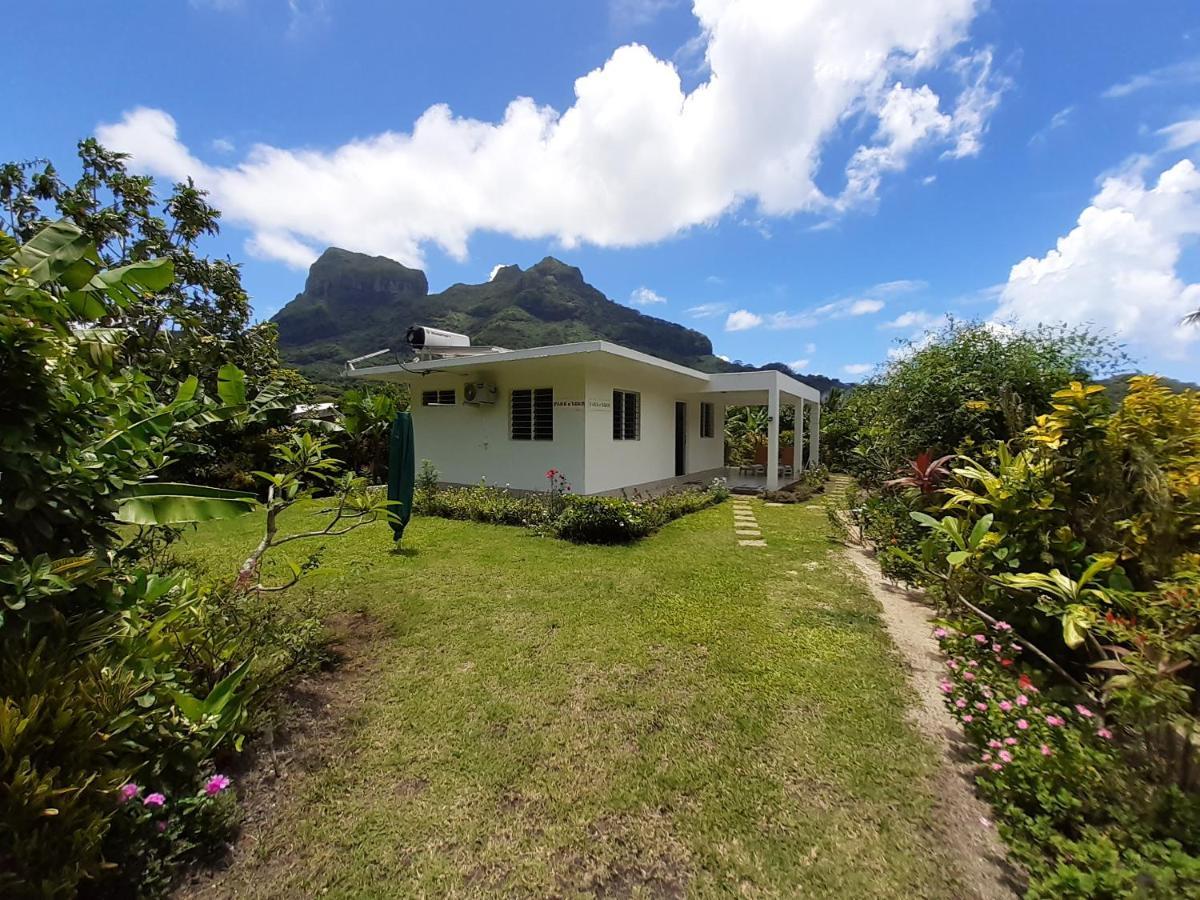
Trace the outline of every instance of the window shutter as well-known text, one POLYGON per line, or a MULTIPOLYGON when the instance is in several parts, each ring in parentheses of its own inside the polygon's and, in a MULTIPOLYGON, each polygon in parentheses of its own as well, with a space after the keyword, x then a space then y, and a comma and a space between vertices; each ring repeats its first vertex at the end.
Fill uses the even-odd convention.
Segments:
POLYGON ((543 388, 533 390, 533 432, 532 436, 534 440, 553 440, 553 388, 543 388))
POLYGON ((511 391, 510 415, 511 419, 511 439, 516 440, 530 440, 532 435, 532 391, 527 389, 511 391))
POLYGON ((639 408, 640 396, 634 392, 626 392, 625 397, 624 426, 624 440, 636 440, 640 438, 640 412, 639 408))

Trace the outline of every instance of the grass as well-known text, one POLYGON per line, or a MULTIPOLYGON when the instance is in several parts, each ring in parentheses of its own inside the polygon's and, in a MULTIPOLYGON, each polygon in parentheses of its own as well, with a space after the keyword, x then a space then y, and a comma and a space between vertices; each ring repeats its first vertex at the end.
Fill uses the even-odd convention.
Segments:
MULTIPOLYGON (((321 569, 279 600, 320 612, 365 611, 383 626, 386 636, 367 698, 338 735, 338 751, 325 767, 290 778, 277 816, 257 838, 255 854, 230 870, 222 889, 243 896, 552 896, 961 897, 931 825, 933 754, 904 717, 911 697, 872 600, 828 540, 824 513, 813 506, 767 507, 753 503, 768 548, 738 548, 729 503, 685 517, 640 544, 624 547, 576 546, 509 527, 415 518, 405 538, 406 555, 392 555, 389 530, 382 523, 328 542, 321 569)), ((182 553, 228 573, 255 539, 257 523, 252 518, 202 527, 182 553)), ((295 529, 304 527, 305 507, 290 512, 295 529)))

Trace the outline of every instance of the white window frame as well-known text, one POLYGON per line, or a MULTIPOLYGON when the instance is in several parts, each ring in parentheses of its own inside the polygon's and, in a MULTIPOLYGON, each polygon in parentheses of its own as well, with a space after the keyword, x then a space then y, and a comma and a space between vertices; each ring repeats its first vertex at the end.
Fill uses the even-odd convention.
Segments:
POLYGON ((442 389, 423 390, 421 394, 421 405, 429 407, 446 406, 453 406, 457 405, 457 392, 455 388, 442 389), (445 399, 448 394, 450 399, 445 399))

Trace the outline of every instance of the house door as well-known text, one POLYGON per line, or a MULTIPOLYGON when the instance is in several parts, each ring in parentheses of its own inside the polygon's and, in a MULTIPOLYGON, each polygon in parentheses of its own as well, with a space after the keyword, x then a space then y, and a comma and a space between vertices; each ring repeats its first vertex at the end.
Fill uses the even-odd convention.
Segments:
POLYGON ((675 476, 681 476, 686 474, 686 446, 687 424, 687 402, 675 402, 675 476))

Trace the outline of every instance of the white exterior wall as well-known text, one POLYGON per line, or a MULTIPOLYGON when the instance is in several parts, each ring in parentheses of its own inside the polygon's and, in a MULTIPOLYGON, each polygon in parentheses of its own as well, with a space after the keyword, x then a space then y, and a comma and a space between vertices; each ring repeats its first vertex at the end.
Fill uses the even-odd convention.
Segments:
POLYGON ((722 467, 723 463, 723 407, 714 397, 714 437, 701 439, 700 434, 700 400, 681 394, 673 386, 646 379, 644 375, 632 372, 625 378, 604 373, 589 373, 587 380, 587 425, 585 455, 586 480, 583 493, 598 493, 673 478, 675 474, 675 404, 677 400, 687 402, 686 474, 722 467), (614 390, 637 391, 641 396, 640 438, 636 440, 614 440, 612 434, 612 394, 614 390))
POLYGON ((509 364, 490 371, 475 372, 470 379, 452 374, 431 374, 412 383, 411 403, 417 464, 428 458, 438 470, 442 482, 473 485, 485 478, 489 484, 525 490, 544 490, 547 486, 546 471, 552 468, 562 471, 578 493, 583 469, 583 407, 558 405, 584 399, 584 379, 582 371, 550 371, 546 366, 509 364), (554 391, 554 437, 552 441, 512 440, 510 429, 510 394, 513 389, 553 387, 554 391), (497 402, 491 405, 464 405, 463 388, 470 380, 497 385, 497 402), (455 388, 456 406, 421 406, 422 391, 455 388))

